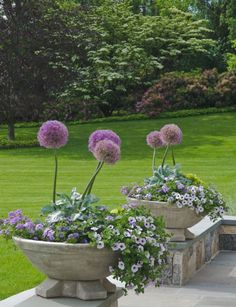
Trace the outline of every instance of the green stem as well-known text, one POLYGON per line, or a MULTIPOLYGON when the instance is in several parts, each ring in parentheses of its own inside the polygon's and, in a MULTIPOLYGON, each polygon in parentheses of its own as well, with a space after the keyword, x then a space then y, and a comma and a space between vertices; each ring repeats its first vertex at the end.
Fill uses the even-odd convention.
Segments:
POLYGON ((91 178, 88 184, 87 185, 85 190, 82 196, 82 201, 85 197, 85 196, 89 194, 90 192, 91 194, 92 187, 94 183, 95 179, 102 167, 104 163, 105 162, 99 162, 96 168, 96 170, 94 174, 91 178))
POLYGON ((167 155, 169 148, 169 144, 167 144, 165 152, 163 158, 162 165, 162 169, 163 167, 164 166, 167 155))
POLYGON ((100 171, 104 163, 105 162, 100 162, 102 163, 98 164, 96 170, 95 175, 94 175, 92 180, 91 181, 89 188, 87 192, 87 195, 91 194, 91 191, 96 178, 96 177, 100 171))
POLYGON ((56 149, 54 153, 55 161, 55 166, 54 177, 53 192, 53 202, 55 205, 56 199, 56 191, 57 181, 58 165, 57 151, 56 149))
POLYGON ((153 176, 154 174, 156 163, 156 149, 154 147, 153 153, 153 157, 152 164, 153 176))
POLYGON ((173 165, 175 166, 176 165, 176 161, 175 160, 173 146, 172 148, 172 157, 173 165))

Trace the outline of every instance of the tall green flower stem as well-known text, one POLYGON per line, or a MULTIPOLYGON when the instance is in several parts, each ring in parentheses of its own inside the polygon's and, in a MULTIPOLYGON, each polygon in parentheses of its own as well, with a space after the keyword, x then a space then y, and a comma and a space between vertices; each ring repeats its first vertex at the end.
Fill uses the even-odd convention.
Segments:
POLYGON ((165 162, 169 148, 169 144, 167 144, 165 152, 163 158, 162 165, 162 169, 164 166, 165 162))
POLYGON ((153 175, 154 175, 155 168, 156 164, 156 148, 154 148, 153 153, 152 165, 153 175))
POLYGON ((173 146, 172 148, 172 157, 173 165, 175 166, 176 165, 176 161, 175 160, 173 146))
POLYGON ((57 150, 55 150, 54 153, 55 165, 54 176, 53 191, 53 202, 55 205, 56 199, 56 191, 57 181, 58 167, 58 163, 57 150))
POLYGON ((99 161, 98 165, 97 165, 95 173, 94 173, 89 182, 82 196, 82 201, 85 197, 85 196, 90 194, 94 183, 96 178, 96 177, 102 168, 104 164, 104 162, 100 161, 99 161))

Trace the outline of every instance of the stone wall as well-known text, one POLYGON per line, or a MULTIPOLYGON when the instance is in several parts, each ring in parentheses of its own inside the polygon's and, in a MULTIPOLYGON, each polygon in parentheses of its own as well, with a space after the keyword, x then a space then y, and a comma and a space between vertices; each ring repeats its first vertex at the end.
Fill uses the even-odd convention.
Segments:
POLYGON ((236 251, 236 225, 222 225, 220 231, 219 239, 220 245, 220 250, 232 250, 236 251))
POLYGON ((232 218, 229 220, 221 220, 213 223, 208 220, 198 223, 195 228, 196 236, 193 240, 189 240, 184 242, 169 242, 170 257, 169 255, 167 268, 163 276, 163 282, 166 284, 180 286, 186 284, 191 277, 203 266, 214 258, 220 250, 236 250, 236 218, 232 218))

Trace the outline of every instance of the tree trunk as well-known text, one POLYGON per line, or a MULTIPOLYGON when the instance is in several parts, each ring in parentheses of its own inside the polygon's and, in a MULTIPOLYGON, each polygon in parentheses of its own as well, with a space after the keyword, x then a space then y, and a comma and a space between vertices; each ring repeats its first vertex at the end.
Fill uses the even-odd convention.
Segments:
POLYGON ((14 123, 15 122, 12 121, 8 122, 8 140, 13 141, 15 140, 15 128, 14 123))

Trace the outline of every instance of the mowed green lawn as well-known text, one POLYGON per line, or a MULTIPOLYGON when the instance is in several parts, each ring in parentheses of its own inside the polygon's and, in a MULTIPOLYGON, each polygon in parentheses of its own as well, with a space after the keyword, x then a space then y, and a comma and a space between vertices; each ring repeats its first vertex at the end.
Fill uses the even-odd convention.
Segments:
MULTIPOLYGON (((79 191, 83 190, 96 165, 95 161, 87 149, 87 141, 90 133, 97 129, 112 129, 122 137, 122 160, 114 166, 105 166, 103 170, 99 175, 94 187, 94 193, 101 199, 101 203, 114 207, 125 203, 125 199, 119 192, 121 185, 142 181, 145 176, 151 175, 151 168, 152 150, 146 145, 145 138, 150 131, 159 129, 166 123, 176 123, 182 128, 184 135, 183 145, 176 147, 176 154, 177 162, 182 164, 184 171, 197 174, 205 181, 214 183, 223 194, 230 207, 230 213, 236 213, 236 113, 227 113, 207 116, 200 116, 176 119, 146 120, 97 124, 69 125, 70 139, 68 145, 60 151, 58 191, 69 192, 75 185, 79 191)), ((53 159, 51 151, 41 148, 0 150, 0 218, 5 216, 9 210, 22 208, 26 214, 37 218, 41 206, 51 201, 53 169, 53 159)), ((43 280, 44 276, 34 269, 21 253, 14 248, 11 242, 6 243, 4 240, 0 240, 0 300, 4 298, 34 286, 43 280)), ((31 137, 37 133, 37 128, 21 128, 17 130, 17 134, 31 137)), ((6 133, 5 129, 1 129, 0 134, 6 133)), ((159 157, 164 153, 160 150, 159 157)))

